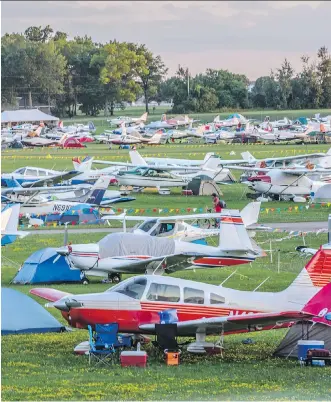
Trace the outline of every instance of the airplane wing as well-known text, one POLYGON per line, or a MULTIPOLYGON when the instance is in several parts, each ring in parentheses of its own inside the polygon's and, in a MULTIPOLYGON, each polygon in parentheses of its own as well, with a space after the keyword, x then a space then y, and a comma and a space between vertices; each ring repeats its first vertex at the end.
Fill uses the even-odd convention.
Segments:
POLYGON ((63 181, 70 180, 74 177, 82 173, 83 172, 76 171, 72 171, 66 172, 62 174, 48 177, 47 178, 32 182, 28 182, 22 183, 22 187, 26 188, 29 187, 38 187, 43 185, 48 182, 52 182, 53 184, 57 184, 62 182, 63 181))
POLYGON ((311 169, 301 168, 289 169, 269 168, 250 167, 234 166, 230 166, 229 169, 239 170, 246 171, 263 172, 267 173, 274 170, 277 170, 285 174, 295 175, 299 175, 311 173, 330 173, 331 171, 330 169, 311 169))
POLYGON ((165 165, 147 165, 149 164, 143 165, 135 164, 131 163, 121 162, 106 161, 94 160, 93 163, 100 164, 119 166, 123 166, 135 168, 149 168, 158 171, 162 171, 167 170, 172 171, 174 170, 179 171, 177 170, 186 171, 197 171, 201 170, 201 167, 188 166, 188 167, 183 166, 165 165))
MULTIPOLYGON (((50 190, 54 190, 54 187, 49 186, 39 187, 33 186, 35 187, 14 187, 2 190, 2 193, 5 194, 11 193, 20 194, 36 193, 37 194, 41 192, 49 192, 50 190)), ((57 189, 59 193, 63 191, 71 190, 77 188, 77 186, 61 186, 57 188, 55 189, 57 189)))
POLYGON ((34 295, 38 296, 46 300, 54 302, 60 299, 65 296, 69 296, 73 294, 69 293, 50 288, 35 288, 30 290, 30 293, 34 295))
MULTIPOLYGON (((292 322, 299 321, 306 318, 311 318, 312 314, 306 314, 299 311, 292 311, 287 312, 267 313, 254 313, 247 315, 230 316, 205 318, 180 322, 177 322, 177 332, 178 336, 195 336, 196 333, 206 333, 206 335, 217 334, 221 333, 223 329, 226 332, 233 332, 249 330, 261 330, 265 328, 276 328, 282 326, 282 324, 292 322)), ((155 331, 155 324, 143 324, 139 328, 144 331, 154 333, 155 331)))

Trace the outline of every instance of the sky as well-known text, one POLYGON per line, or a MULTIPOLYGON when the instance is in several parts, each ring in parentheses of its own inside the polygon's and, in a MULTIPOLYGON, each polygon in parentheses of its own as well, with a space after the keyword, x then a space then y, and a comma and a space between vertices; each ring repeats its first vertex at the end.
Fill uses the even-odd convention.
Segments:
POLYGON ((1 33, 22 32, 29 26, 42 26, 49 25, 55 30, 67 32, 70 38, 87 35, 97 42, 106 42, 114 39, 145 44, 154 53, 160 55, 169 69, 168 75, 174 74, 179 64, 188 69, 192 75, 203 72, 208 68, 228 70, 235 73, 245 74, 252 81, 263 75, 269 75, 271 70, 280 66, 285 57, 289 60, 296 71, 300 70, 301 64, 300 57, 304 54, 315 60, 318 48, 325 45, 331 50, 331 2, 325 1, 164 1, 1 1, 1 33))

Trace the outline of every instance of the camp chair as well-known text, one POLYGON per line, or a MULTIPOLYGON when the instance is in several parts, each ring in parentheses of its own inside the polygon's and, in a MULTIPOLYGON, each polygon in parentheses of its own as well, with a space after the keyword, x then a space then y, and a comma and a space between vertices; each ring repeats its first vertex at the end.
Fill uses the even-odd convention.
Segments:
POLYGON ((102 363, 109 366, 109 357, 112 357, 116 351, 114 344, 118 343, 117 342, 117 336, 118 326, 117 322, 112 324, 104 324, 106 325, 96 324, 95 327, 95 332, 93 333, 92 327, 88 324, 89 338, 89 343, 90 349, 87 353, 89 356, 89 364, 91 364, 92 359, 95 358, 96 360, 96 365, 102 363))

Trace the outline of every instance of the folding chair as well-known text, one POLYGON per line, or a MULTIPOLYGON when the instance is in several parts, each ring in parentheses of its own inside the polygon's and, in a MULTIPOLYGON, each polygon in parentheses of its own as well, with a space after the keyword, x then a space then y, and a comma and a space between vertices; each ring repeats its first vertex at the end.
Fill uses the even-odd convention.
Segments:
POLYGON ((109 362, 109 358, 113 356, 116 351, 115 346, 113 346, 117 343, 117 339, 118 323, 112 324, 104 324, 106 325, 96 324, 95 327, 95 332, 93 333, 92 327, 88 324, 90 350, 86 353, 89 355, 89 364, 91 364, 92 359, 95 358, 96 360, 96 364, 104 364, 110 366, 109 362))

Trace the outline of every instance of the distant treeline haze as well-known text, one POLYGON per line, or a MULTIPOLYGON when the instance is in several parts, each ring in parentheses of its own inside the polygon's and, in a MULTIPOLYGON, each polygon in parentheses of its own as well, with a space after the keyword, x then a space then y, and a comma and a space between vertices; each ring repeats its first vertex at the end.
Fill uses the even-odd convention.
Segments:
POLYGON ((258 78, 253 87, 249 85, 249 80, 245 75, 235 74, 225 70, 207 69, 205 73, 191 77, 188 70, 179 66, 175 76, 166 79, 168 70, 160 56, 154 54, 144 45, 113 40, 105 44, 93 42, 90 37, 76 37, 70 41, 64 32, 54 32, 50 26, 43 27, 30 27, 23 33, 6 34, 2 37, 1 50, 1 64, 2 104, 13 105, 17 102, 17 97, 23 97, 30 108, 35 102, 52 106, 52 112, 59 116, 76 116, 78 104, 80 111, 88 115, 95 116, 102 112, 112 115, 115 109, 143 97, 147 111, 151 101, 173 103, 172 113, 210 112, 216 110, 260 108, 279 109, 331 108, 331 57, 326 46, 318 49, 316 61, 312 61, 306 56, 302 56, 302 70, 296 73, 286 58, 282 64, 276 71, 271 71, 270 75, 258 78))

